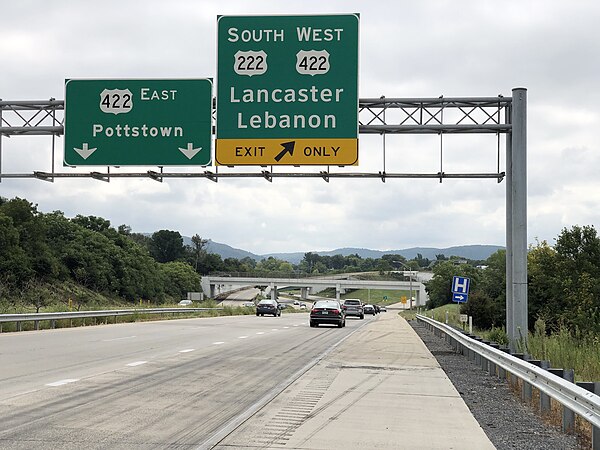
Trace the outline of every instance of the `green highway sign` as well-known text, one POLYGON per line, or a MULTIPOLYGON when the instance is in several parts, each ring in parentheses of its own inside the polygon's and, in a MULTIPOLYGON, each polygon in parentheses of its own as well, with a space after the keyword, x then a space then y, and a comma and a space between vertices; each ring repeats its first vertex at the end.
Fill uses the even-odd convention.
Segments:
POLYGON ((72 79, 65 82, 65 143, 64 164, 71 166, 98 165, 115 166, 166 166, 207 165, 211 164, 212 116, 212 79, 157 79, 153 80, 135 79, 118 80, 106 79, 72 79))
POLYGON ((358 161, 358 62, 359 18, 357 14, 330 15, 264 16, 222 16, 218 18, 217 99, 217 127, 215 161, 218 165, 356 165, 358 161))

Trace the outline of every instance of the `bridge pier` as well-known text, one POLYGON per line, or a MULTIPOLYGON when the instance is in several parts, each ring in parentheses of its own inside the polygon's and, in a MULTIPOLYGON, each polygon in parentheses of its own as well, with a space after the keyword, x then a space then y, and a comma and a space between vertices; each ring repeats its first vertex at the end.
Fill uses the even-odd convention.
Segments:
POLYGON ((303 300, 307 300, 308 299, 308 295, 310 291, 310 288, 308 287, 302 287, 301 290, 301 297, 303 300))
POLYGON ((270 292, 271 300, 277 300, 278 294, 277 287, 272 281, 270 284, 270 292))

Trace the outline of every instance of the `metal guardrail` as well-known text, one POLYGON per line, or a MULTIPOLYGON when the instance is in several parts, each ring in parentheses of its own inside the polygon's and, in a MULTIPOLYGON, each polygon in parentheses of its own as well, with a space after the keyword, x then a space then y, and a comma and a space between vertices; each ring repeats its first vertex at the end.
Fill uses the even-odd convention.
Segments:
POLYGON ((37 322, 47 320, 51 321, 65 319, 73 319, 99 317, 113 317, 140 314, 186 313, 190 313, 215 310, 221 310, 224 308, 183 308, 140 308, 120 310, 73 311, 69 312, 35 313, 11 314, 0 314, 0 323, 14 322, 18 323, 22 322, 31 321, 37 322))
POLYGON ((453 345, 462 347, 472 351, 489 362, 503 369, 543 392, 586 420, 595 427, 600 427, 600 396, 530 363, 484 343, 476 340, 449 326, 422 315, 417 315, 417 320, 427 323, 448 337, 453 345))

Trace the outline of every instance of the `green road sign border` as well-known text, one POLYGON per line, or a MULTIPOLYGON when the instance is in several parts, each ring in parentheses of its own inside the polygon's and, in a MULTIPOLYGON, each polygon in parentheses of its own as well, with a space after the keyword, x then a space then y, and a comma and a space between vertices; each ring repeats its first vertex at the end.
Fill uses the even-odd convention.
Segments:
MULTIPOLYGON (((217 78, 216 97, 217 110, 215 162, 219 159, 219 140, 239 140, 242 146, 244 142, 264 139, 280 139, 284 142, 305 139, 358 139, 359 129, 358 109, 359 105, 360 16, 357 12, 339 14, 224 15, 217 18, 217 78), (335 130, 322 128, 315 130, 284 129, 277 126, 274 130, 266 128, 266 121, 280 114, 287 115, 287 110, 300 108, 308 118, 313 112, 322 110, 324 105, 330 109, 337 93, 336 88, 349 91, 350 100, 340 102, 333 107, 341 125, 335 130), (331 73, 313 76, 299 73, 296 53, 303 50, 330 50, 331 73), (318 101, 302 105, 299 101, 284 103, 239 102, 244 89, 248 92, 263 89, 284 96, 287 88, 288 95, 314 95, 318 101), (258 53, 262 50, 266 55, 267 66, 265 73, 246 77, 239 74, 234 66, 235 54, 241 51, 258 53), (275 38, 268 42, 228 42, 229 31, 235 28, 240 32, 247 30, 263 31, 284 30, 287 36, 291 35, 290 44, 283 40, 277 43, 275 38), (298 38, 298 28, 340 29, 349 35, 350 45, 342 39, 335 42, 318 42, 312 39, 304 40, 298 38), (245 114, 264 115, 263 128, 249 129, 247 122, 240 125, 240 115, 245 114), (285 67, 286 78, 282 82, 281 67, 285 67), (348 72, 355 74, 347 81, 340 83, 340 79, 346 80, 348 72), (275 114, 268 113, 273 106, 278 110, 275 114), (324 98, 325 102, 318 103, 324 98)), ((268 165, 273 163, 269 160, 254 164, 245 164, 241 161, 233 165, 268 165)), ((339 165, 333 160, 331 165, 339 165)))
MULTIPOLYGON (((208 166, 212 165, 213 96, 214 84, 212 78, 76 78, 65 80, 65 109, 63 166, 208 166), (133 104, 132 111, 140 103, 148 102, 131 116, 120 112, 109 114, 119 108, 102 112, 100 104, 102 91, 119 89, 121 93, 129 91, 133 104), (88 96, 85 100, 74 99, 75 95, 88 96), (104 148, 105 152, 99 154, 100 145, 104 148)), ((105 98, 101 101, 105 108, 111 108, 110 100, 105 98)))

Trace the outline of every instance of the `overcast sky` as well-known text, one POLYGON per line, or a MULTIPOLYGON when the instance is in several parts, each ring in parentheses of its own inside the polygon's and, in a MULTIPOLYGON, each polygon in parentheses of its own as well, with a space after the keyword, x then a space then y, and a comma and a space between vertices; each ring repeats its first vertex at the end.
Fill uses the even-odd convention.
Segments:
MULTIPOLYGON (((299 2, 257 1, 111 1, 23 0, 3 3, 0 33, 0 99, 10 100, 64 99, 64 78, 203 78, 216 76, 216 15, 360 13, 359 97, 470 97, 509 96, 516 86, 528 89, 528 243, 546 239, 551 245, 564 227, 600 224, 600 40, 598 34, 600 3, 596 1, 451 0, 445 1, 305 1, 299 2)), ((0 184, 1 197, 23 197, 36 204, 43 213, 61 209, 69 218, 79 214, 105 217, 116 227, 125 223, 138 233, 169 229, 188 236, 197 235, 257 253, 330 250, 341 247, 359 247, 383 250, 420 246, 441 247, 472 244, 505 245, 505 184, 492 180, 396 180, 332 179, 329 183, 316 179, 222 179, 217 183, 203 179, 173 179, 160 183, 147 179, 114 179, 109 183, 88 179, 57 179, 53 184, 35 179, 3 179, 0 184)), ((440 145, 438 136, 406 135, 386 139, 386 171, 402 173, 437 173, 440 167, 440 145)), ((496 172, 498 158, 496 136, 444 136, 443 166, 445 172, 496 172)), ((23 173, 51 170, 51 137, 2 137, 2 173, 23 173)), ((376 172, 383 170, 381 137, 360 135, 359 166, 345 171, 376 172)), ((58 138, 55 162, 58 171, 74 171, 62 166, 62 138, 58 138)), ((503 143, 500 170, 505 168, 503 143)), ((302 170, 287 167, 275 171, 302 170)))

